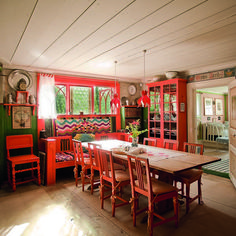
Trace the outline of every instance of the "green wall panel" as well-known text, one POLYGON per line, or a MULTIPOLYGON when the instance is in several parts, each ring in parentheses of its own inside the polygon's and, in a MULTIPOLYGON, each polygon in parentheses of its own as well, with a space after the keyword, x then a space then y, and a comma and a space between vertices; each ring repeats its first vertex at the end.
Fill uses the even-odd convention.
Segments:
POLYGON ((31 119, 31 123, 32 127, 29 129, 12 129, 12 115, 8 116, 7 109, 2 105, 0 105, 0 114, 1 118, 0 125, 0 172, 0 185, 5 181, 7 180, 6 156, 6 147, 5 149, 6 143, 6 136, 10 135, 31 134, 33 135, 34 145, 34 154, 38 155, 38 148, 37 127, 37 115, 35 111, 35 115, 32 115, 31 119))

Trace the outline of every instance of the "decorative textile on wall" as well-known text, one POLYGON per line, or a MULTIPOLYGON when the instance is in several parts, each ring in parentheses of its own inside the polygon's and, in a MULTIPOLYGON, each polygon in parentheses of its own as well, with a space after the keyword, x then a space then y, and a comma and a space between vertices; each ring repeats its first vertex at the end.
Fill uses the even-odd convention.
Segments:
POLYGON ((55 84, 54 75, 44 74, 40 74, 39 81, 39 104, 38 113, 39 119, 55 119, 56 117, 55 95, 55 84))
POLYGON ((74 136, 78 133, 106 133, 111 132, 110 118, 90 118, 86 119, 61 119, 55 120, 55 123, 58 137, 59 136, 70 135, 74 136))

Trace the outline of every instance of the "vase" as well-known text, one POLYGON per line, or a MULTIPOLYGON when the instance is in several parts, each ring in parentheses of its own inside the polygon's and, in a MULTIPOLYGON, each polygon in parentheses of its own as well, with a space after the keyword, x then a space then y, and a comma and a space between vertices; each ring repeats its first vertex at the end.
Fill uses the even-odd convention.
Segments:
POLYGON ((132 137, 132 142, 131 146, 134 147, 138 147, 138 137, 132 137))

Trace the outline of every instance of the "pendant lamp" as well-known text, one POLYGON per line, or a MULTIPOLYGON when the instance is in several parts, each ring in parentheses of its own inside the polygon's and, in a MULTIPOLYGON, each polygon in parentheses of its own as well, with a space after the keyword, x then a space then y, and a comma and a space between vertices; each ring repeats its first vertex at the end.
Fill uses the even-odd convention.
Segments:
POLYGON ((138 100, 138 105, 143 107, 150 106, 151 101, 148 95, 148 91, 146 90, 145 89, 146 85, 145 87, 145 58, 146 50, 142 51, 144 52, 144 90, 142 91, 142 95, 138 100))
POLYGON ((115 61, 115 89, 114 98, 111 100, 110 105, 111 107, 120 108, 120 104, 121 104, 118 93, 117 94, 116 87, 116 67, 117 61, 115 61))

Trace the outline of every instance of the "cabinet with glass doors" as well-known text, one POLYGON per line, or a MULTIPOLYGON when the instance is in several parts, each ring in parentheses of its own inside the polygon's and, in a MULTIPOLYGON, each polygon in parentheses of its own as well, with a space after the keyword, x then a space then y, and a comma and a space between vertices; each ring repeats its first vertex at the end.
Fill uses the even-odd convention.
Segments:
POLYGON ((151 104, 149 108, 148 120, 149 136, 157 139, 158 146, 162 147, 165 140, 177 140, 179 143, 179 149, 182 150, 183 146, 183 142, 185 142, 187 138, 186 110, 186 80, 177 78, 175 79, 162 81, 148 84, 149 90, 149 95, 151 100, 151 104))

